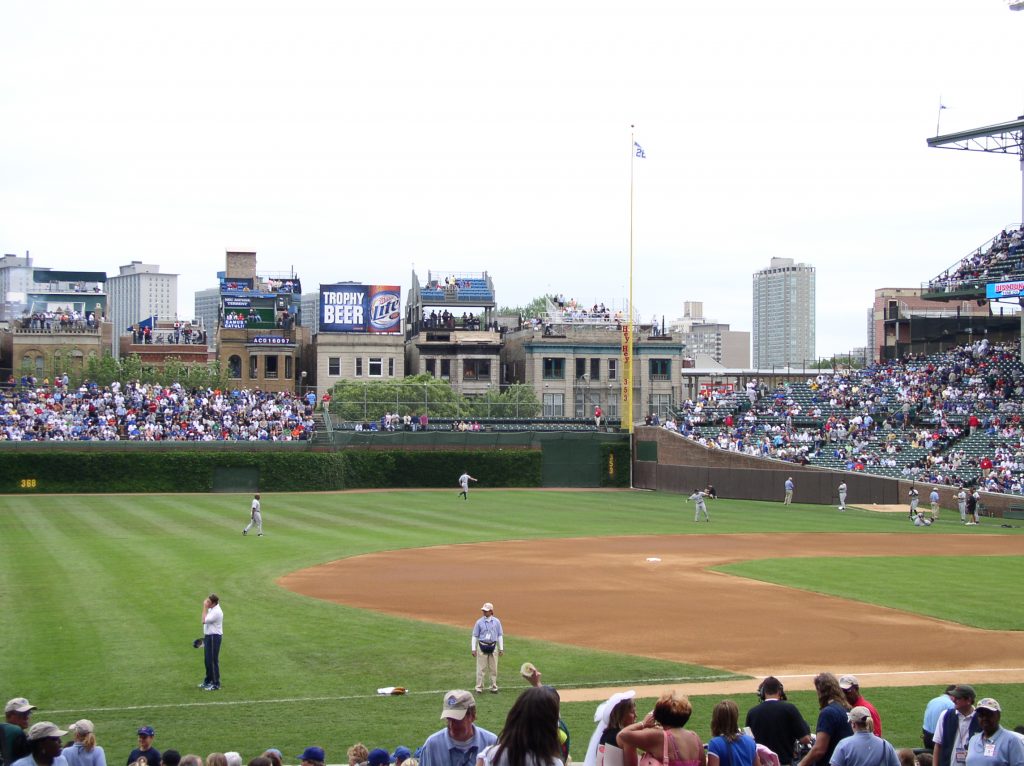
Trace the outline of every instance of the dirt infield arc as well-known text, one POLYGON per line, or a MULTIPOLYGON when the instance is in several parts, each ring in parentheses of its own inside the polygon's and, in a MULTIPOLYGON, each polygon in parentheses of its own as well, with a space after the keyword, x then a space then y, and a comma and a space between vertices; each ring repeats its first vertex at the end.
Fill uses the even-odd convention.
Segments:
POLYGON ((289 574, 278 581, 284 587, 309 596, 405 617, 469 628, 482 602, 492 601, 509 634, 599 649, 697 664, 755 676, 771 673, 796 677, 811 675, 825 668, 877 674, 964 669, 1008 669, 1002 681, 1018 681, 1024 662, 1024 632, 982 630, 902 611, 735 577, 709 570, 718 565, 755 559, 834 556, 838 567, 850 556, 975 555, 1019 555, 1024 553, 1024 539, 1013 536, 838 534, 685 535, 494 542, 381 552, 341 560, 289 574))

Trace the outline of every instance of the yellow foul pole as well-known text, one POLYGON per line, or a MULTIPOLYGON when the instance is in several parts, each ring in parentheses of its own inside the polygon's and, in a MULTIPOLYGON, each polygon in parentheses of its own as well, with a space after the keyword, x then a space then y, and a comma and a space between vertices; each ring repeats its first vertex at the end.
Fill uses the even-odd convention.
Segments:
POLYGON ((623 367, 622 392, 623 411, 622 419, 626 424, 628 433, 632 434, 634 429, 633 392, 633 283, 634 248, 633 212, 634 202, 634 163, 637 152, 635 138, 631 124, 630 147, 630 189, 629 232, 629 291, 626 322, 622 326, 622 349, 623 367))

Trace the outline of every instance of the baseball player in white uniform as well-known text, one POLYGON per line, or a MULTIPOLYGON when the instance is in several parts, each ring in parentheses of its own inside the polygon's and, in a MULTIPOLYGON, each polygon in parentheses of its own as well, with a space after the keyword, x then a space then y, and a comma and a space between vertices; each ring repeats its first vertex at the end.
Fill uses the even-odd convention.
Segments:
POLYGON ((251 516, 249 524, 243 530, 243 536, 247 535, 251 528, 255 527, 259 536, 263 536, 261 512, 260 493, 254 495, 251 506, 251 516))
POLYGON ((960 487, 959 491, 957 494, 957 499, 958 507, 961 523, 965 525, 967 518, 966 514, 967 502, 967 494, 963 487, 960 487))
POLYGON ((842 481, 838 487, 839 507, 838 509, 841 511, 846 511, 847 484, 842 481))
POLYGON ((461 489, 459 495, 464 497, 465 500, 468 500, 468 488, 470 480, 476 483, 477 479, 471 476, 466 471, 458 478, 459 485, 461 489))

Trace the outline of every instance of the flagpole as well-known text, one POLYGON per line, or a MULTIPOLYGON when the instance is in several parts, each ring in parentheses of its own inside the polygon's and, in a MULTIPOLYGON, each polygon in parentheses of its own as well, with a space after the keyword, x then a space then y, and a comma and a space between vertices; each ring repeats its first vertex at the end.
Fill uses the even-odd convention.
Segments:
POLYGON ((944 108, 941 95, 940 93, 937 115, 936 132, 936 136, 940 135, 940 131, 941 113, 944 108))

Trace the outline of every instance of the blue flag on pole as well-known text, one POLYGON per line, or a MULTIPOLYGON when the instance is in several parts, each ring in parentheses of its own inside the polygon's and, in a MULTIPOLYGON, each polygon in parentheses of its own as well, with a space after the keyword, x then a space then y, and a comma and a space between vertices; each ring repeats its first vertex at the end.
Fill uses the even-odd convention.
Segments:
POLYGON ((646 158, 645 152, 641 146, 638 142, 634 141, 635 157, 643 159, 646 158))

